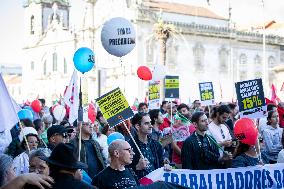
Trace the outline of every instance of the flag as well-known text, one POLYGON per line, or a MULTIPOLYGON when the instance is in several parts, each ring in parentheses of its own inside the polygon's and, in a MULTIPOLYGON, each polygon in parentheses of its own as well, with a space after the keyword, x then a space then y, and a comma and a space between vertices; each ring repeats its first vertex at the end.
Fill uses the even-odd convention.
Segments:
POLYGON ((70 107, 69 118, 69 123, 73 124, 72 123, 78 118, 79 98, 78 84, 77 82, 78 78, 77 77, 77 72, 75 69, 74 71, 71 78, 69 85, 64 95, 64 100, 65 104, 69 106, 70 107))
POLYGON ((10 130, 19 120, 17 113, 21 110, 20 109, 19 107, 11 97, 8 91, 4 81, 0 72, 0 121, 1 119, 0 126, 0 132, 2 132, 6 130, 10 130))
POLYGON ((96 119, 97 111, 96 113, 96 108, 95 104, 91 101, 89 104, 88 115, 89 121, 90 119, 93 124, 96 119))
POLYGON ((275 104, 279 104, 277 103, 281 101, 279 97, 277 95, 277 91, 275 86, 273 85, 275 84, 272 84, 271 89, 271 101, 275 103, 275 104))

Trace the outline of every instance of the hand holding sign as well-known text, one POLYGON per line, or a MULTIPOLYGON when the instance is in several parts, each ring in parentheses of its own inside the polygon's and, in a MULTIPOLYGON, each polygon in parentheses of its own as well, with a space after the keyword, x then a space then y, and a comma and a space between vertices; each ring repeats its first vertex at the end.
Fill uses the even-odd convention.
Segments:
POLYGON ((104 25, 101 32, 101 41, 104 48, 108 53, 115 56, 120 57, 124 56, 129 53, 134 49, 135 45, 135 31, 133 25, 129 21, 125 19, 120 17, 116 17, 104 23, 104 25))

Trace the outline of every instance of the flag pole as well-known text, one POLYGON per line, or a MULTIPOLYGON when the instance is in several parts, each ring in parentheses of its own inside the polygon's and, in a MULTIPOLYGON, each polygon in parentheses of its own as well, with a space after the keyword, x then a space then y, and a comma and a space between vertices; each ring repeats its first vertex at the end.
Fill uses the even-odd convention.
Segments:
MULTIPOLYGON (((23 133, 23 137, 27 146, 27 148, 30 155, 30 151, 31 151, 29 147, 27 139, 24 133, 23 133)), ((21 132, 23 132, 23 125, 22 127, 21 121, 19 121, 19 125, 21 129, 21 132)))
POLYGON ((81 76, 80 78, 80 82, 79 97, 79 104, 78 113, 78 117, 79 133, 79 155, 78 160, 80 161, 81 145, 82 136, 81 131, 82 131, 81 129, 82 127, 83 115, 80 115, 83 113, 82 102, 82 97, 81 82, 81 76))
POLYGON ((121 119, 123 124, 131 138, 135 145, 139 153, 142 158, 143 160, 144 158, 144 157, 138 145, 132 135, 125 122, 124 118, 122 116, 118 116, 119 119, 121 119))

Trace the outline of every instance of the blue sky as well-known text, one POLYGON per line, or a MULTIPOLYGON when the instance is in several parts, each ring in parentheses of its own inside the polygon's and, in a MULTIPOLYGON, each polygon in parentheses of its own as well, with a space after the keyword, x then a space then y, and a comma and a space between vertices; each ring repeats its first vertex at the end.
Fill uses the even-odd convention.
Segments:
MULTIPOLYGON (((1 27, 0 34, 0 64, 21 64, 21 51, 23 40, 23 26, 24 10, 22 6, 22 0, 0 0, 0 23, 1 27)), ((261 0, 230 0, 232 9, 232 19, 240 25, 247 25, 258 23, 262 23, 264 19, 267 20, 275 20, 278 22, 284 22, 284 16, 283 12, 284 8, 284 0, 264 0, 265 6, 264 13, 261 4, 261 0)), ((200 6, 204 6, 212 10, 216 13, 222 16, 227 17, 228 13, 228 8, 229 0, 210 0, 211 5, 209 7, 206 0, 166 0, 172 2, 177 2, 196 5, 200 6)), ((70 2, 74 2, 78 5, 79 0, 73 0, 70 2)))

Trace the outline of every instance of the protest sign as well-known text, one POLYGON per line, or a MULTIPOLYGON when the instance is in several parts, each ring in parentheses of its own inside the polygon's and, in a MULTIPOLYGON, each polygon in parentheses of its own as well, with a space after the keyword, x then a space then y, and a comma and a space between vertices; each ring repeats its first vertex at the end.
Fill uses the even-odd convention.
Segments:
POLYGON ((204 83, 199 83, 200 98, 201 100, 202 105, 208 106, 209 105, 213 105, 214 103, 214 93, 213 86, 212 82, 202 82, 204 83))
POLYGON ((160 107, 160 86, 159 82, 149 82, 148 101, 149 103, 148 109, 150 110, 153 109, 159 109, 160 107))
POLYGON ((113 90, 100 97, 96 100, 99 107, 103 115, 103 116, 107 121, 110 127, 116 126, 116 125, 120 123, 124 120, 131 118, 134 115, 126 99, 120 89, 121 88, 117 88, 113 90))
POLYGON ((235 84, 238 103, 240 113, 240 117, 246 117, 254 119, 255 118, 260 118, 265 116, 266 110, 266 106, 263 89, 262 80, 260 79, 256 79, 254 80, 250 80, 246 81, 238 82, 235 84))
POLYGON ((162 168, 157 169, 141 179, 140 180, 141 185, 148 184, 152 182, 161 181, 169 182, 194 189, 204 188, 211 189, 221 189, 225 188, 230 189, 255 188, 260 189, 264 188, 268 189, 275 188, 284 188, 284 166, 283 162, 278 164, 269 164, 262 166, 256 166, 224 169, 204 170, 175 169, 169 172, 166 171, 162 168))
POLYGON ((168 99, 178 99, 179 97, 179 76, 165 76, 165 98, 168 99))

